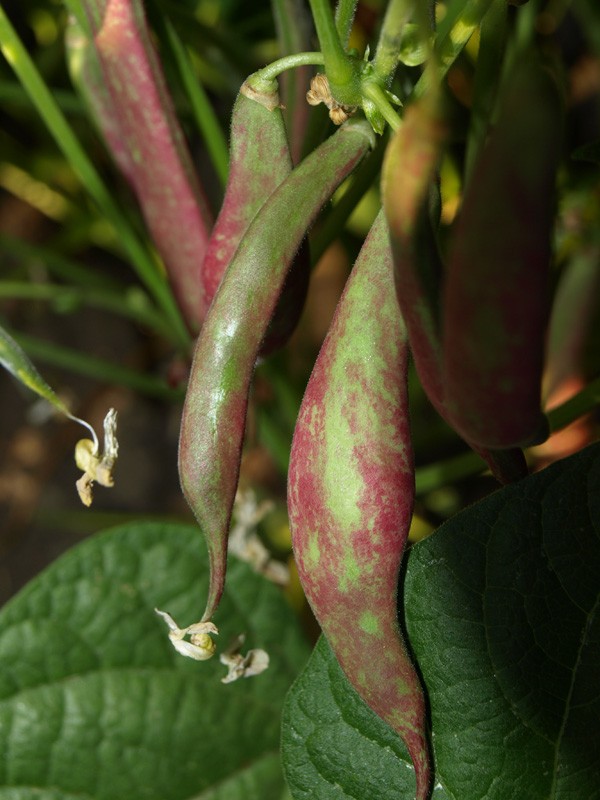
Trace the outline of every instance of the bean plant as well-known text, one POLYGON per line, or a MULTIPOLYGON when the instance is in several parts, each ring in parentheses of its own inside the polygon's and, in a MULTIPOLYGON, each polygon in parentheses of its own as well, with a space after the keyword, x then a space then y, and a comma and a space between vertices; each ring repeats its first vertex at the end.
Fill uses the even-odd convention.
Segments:
POLYGON ((89 537, 35 577, 0 611, 0 796, 20 800, 238 798, 242 799, 591 800, 600 797, 598 604, 600 597, 599 313, 600 13, 593 0, 511 2, 507 0, 372 0, 273 0, 269 3, 147 0, 32 0, 21 5, 0 2, 3 115, 1 179, 11 172, 55 192, 61 169, 70 175, 66 192, 79 214, 62 220, 63 235, 40 244, 2 233, 0 359, 10 374, 91 435, 74 444, 73 482, 90 515, 119 479, 118 411, 107 407, 102 436, 45 380, 43 361, 153 395, 180 412, 179 457, 160 469, 177 473, 191 516, 180 521, 137 519, 89 537), (67 298, 125 317, 160 345, 171 364, 170 382, 153 367, 142 373, 35 339, 10 326, 10 303, 67 298), (342 251, 353 263, 319 349, 307 343, 307 306, 327 258, 342 251), (277 481, 249 486, 244 458, 251 447, 269 455, 277 481), (95 244, 118 261, 121 279, 107 279, 84 256, 95 244), (34 125, 38 149, 52 155, 53 170, 47 171, 17 140, 34 125))

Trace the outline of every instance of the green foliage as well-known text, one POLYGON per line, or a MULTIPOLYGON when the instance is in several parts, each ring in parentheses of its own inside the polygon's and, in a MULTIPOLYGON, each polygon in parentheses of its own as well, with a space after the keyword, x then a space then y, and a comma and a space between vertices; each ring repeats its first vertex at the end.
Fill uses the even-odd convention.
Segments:
POLYGON ((163 621, 153 612, 155 607, 167 608, 178 620, 193 619, 203 603, 207 586, 207 558, 196 529, 184 525, 132 524, 97 535, 69 552, 36 578, 2 610, 0 617, 0 752, 9 755, 0 765, 0 798, 55 800, 76 796, 112 800, 116 798, 174 800, 199 796, 221 800, 280 798, 284 788, 278 756, 279 716, 284 694, 309 652, 293 615, 276 588, 239 561, 233 561, 219 619, 223 646, 241 632, 247 632, 247 644, 267 649, 272 663, 263 675, 228 686, 220 682, 226 671, 216 658, 201 667, 178 656, 169 643, 163 621))

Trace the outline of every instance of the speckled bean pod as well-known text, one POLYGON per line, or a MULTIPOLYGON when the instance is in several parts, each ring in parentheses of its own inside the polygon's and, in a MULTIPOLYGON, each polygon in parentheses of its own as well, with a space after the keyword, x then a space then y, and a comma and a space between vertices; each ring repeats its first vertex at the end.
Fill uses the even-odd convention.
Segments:
POLYGON ((211 570, 209 594, 203 620, 211 619, 221 596, 225 578, 228 530, 238 479, 250 384, 256 360, 291 264, 301 242, 321 207, 374 144, 372 131, 366 121, 352 120, 342 127, 299 165, 269 198, 249 227, 221 283, 197 341, 182 420, 179 456, 179 473, 184 494, 195 514, 208 545, 211 570))
POLYGON ((347 677, 366 703, 403 738, 415 766, 418 799, 427 797, 430 779, 430 764, 426 738, 424 700, 420 683, 403 641, 398 622, 397 595, 399 569, 411 521, 414 495, 414 472, 408 413, 407 380, 408 340, 394 289, 393 266, 386 220, 381 212, 359 255, 308 383, 295 429, 288 480, 288 504, 293 545, 302 585, 319 623, 347 677))

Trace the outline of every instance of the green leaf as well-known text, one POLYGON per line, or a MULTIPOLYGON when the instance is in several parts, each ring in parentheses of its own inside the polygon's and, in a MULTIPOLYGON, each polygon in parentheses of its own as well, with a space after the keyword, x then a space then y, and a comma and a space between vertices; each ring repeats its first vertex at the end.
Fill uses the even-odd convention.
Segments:
MULTIPOLYGON (((295 800, 401 800, 414 798, 415 784, 414 769, 407 751, 400 737, 369 709, 345 677, 323 635, 319 641, 305 669, 288 694, 284 708, 283 719, 282 753, 286 778, 295 800)), ((432 800, 451 800, 441 787, 436 787, 432 800)))
POLYGON ((600 446, 596 445, 521 482, 496 493, 452 519, 423 547, 413 548, 404 590, 410 639, 425 677, 431 706, 437 764, 444 783, 460 799, 517 797, 540 798, 600 798, 600 742, 595 734, 600 706, 597 664, 600 658, 598 607, 600 588, 600 446))
POLYGON ((227 671, 217 658, 201 664, 180 657, 171 646, 164 623, 154 612, 155 607, 167 609, 182 624, 189 624, 200 616, 207 590, 208 564, 200 534, 196 527, 161 524, 131 524, 100 534, 77 546, 35 579, 0 612, 0 753, 0 799, 5 800, 69 800, 74 797, 98 800, 243 800, 279 800, 284 788, 278 755, 279 713, 285 692, 308 652, 291 610, 285 604, 278 589, 237 560, 231 563, 227 591, 216 619, 220 627, 219 648, 223 649, 243 630, 247 635, 246 647, 264 647, 272 660, 265 674, 224 686, 220 681, 227 671))
POLYGON ((24 385, 48 402, 61 413, 85 427, 91 434, 97 450, 98 444, 97 437, 92 427, 85 421, 71 414, 66 405, 42 377, 21 347, 4 328, 0 325, 0 364, 24 385))
MULTIPOLYGON (((407 631, 429 695, 437 780, 433 798, 559 800, 600 797, 600 741, 597 735, 600 689, 597 666, 600 661, 599 599, 600 589, 600 445, 595 445, 522 481, 498 491, 449 520, 433 536, 413 547, 408 559, 404 596, 407 631)), ((359 700, 338 667, 323 640, 288 696, 284 710, 283 761, 294 798, 368 798, 378 800, 411 798, 414 784, 407 755, 398 739, 359 700)))

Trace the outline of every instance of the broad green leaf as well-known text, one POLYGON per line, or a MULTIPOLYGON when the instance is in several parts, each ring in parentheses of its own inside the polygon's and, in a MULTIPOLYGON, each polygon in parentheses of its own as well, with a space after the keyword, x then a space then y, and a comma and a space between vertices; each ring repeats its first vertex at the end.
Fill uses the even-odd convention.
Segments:
MULTIPOLYGON (((369 709, 345 677, 323 635, 319 641, 305 669, 288 694, 284 708, 283 721, 282 752, 287 781, 295 800, 413 800, 415 791, 414 769, 407 751, 400 737, 369 709)), ((451 800, 439 785, 433 793, 433 800, 451 800)))
MULTIPOLYGON (((595 445, 524 480, 496 492, 448 521, 431 537, 413 547, 408 559, 404 595, 407 630, 429 696, 437 782, 433 797, 461 800, 517 800, 597 800, 600 796, 600 740, 596 734, 600 710, 600 628, 598 617, 600 582, 600 445, 595 445)), ((323 640, 288 696, 284 712, 283 755, 287 777, 295 800, 368 797, 372 800, 412 798, 414 784, 406 754, 397 738, 358 700, 323 640)))
POLYGON ((600 634, 598 611, 600 588, 600 445, 596 445, 521 482, 496 493, 447 522, 423 547, 415 547, 410 557, 405 592, 408 632, 424 676, 430 700, 438 769, 445 786, 460 800, 526 797, 530 800, 600 797, 600 742, 598 738, 600 634))
POLYGON ((5 800, 70 800, 74 797, 97 800, 279 800, 285 788, 278 755, 280 709, 286 689, 308 654, 291 610, 285 604, 278 589, 241 562, 232 560, 227 590, 216 620, 220 628, 219 649, 223 649, 242 631, 247 633, 246 647, 264 647, 271 657, 270 668, 261 675, 224 686, 220 681, 227 671, 217 658, 200 664, 180 657, 171 646, 164 622, 153 612, 155 607, 167 609, 180 624, 189 624, 200 616, 207 590, 208 564, 200 533, 195 527, 167 524, 131 524, 100 534, 79 545, 36 578, 0 612, 0 754, 0 799, 5 800))

